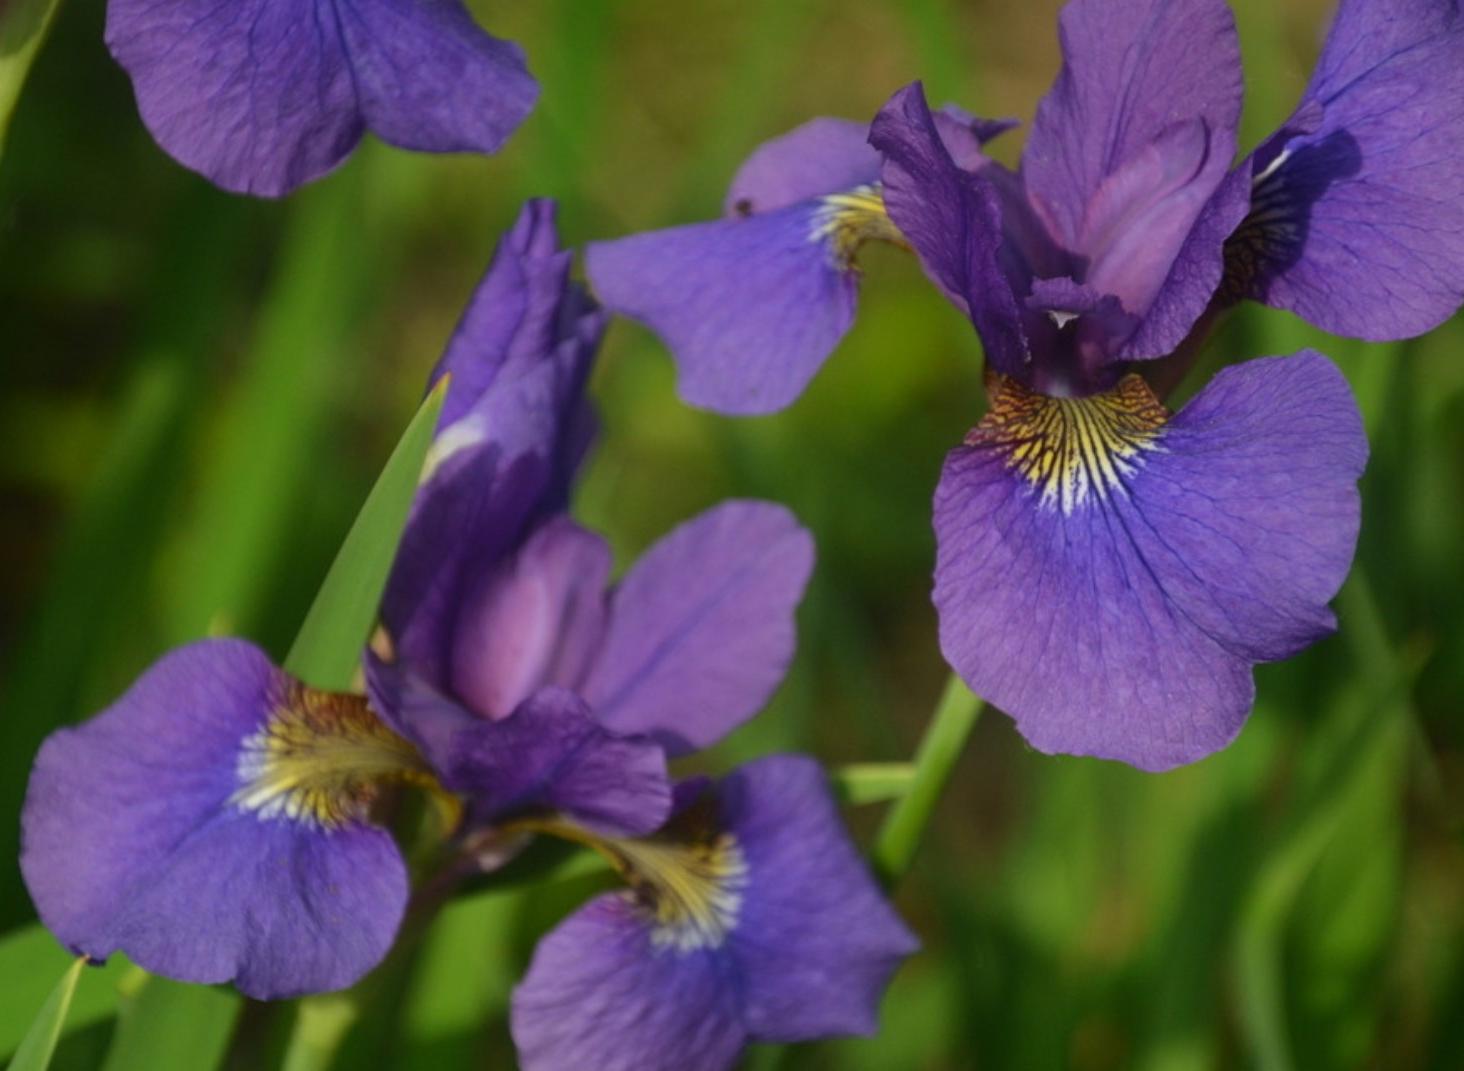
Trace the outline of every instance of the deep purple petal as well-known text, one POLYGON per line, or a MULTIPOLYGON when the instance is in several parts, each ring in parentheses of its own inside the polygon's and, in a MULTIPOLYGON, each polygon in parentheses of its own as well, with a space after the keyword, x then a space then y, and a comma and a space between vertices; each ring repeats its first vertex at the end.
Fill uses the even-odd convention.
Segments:
POLYGON ((383 595, 381 619, 391 639, 396 657, 439 689, 451 688, 453 644, 465 593, 482 584, 523 536, 550 481, 550 470, 542 457, 532 454, 505 463, 502 452, 493 444, 479 442, 442 460, 418 492, 383 595))
POLYGON ((1335 622, 1326 604, 1347 574, 1359 523, 1356 481, 1367 455, 1360 419, 1345 381, 1325 357, 1307 352, 1292 357, 1262 359, 1226 370, 1169 422, 1135 376, 1108 398, 1063 401, 999 390, 990 416, 947 461, 934 502, 938 549, 935 591, 943 653, 975 691, 1009 713, 1039 750, 1114 758, 1151 770, 1196 760, 1228 743, 1238 731, 1253 701, 1252 663, 1287 657, 1331 630, 1335 622), (1052 422, 1056 405, 1085 408, 1063 427, 1084 429, 1080 441, 1065 441, 1052 422))
POLYGON ((1020 125, 1020 121, 1015 119, 987 119, 975 116, 957 105, 946 104, 932 114, 934 124, 942 140, 957 166, 968 171, 976 171, 988 166, 990 162, 982 150, 988 141, 1020 125))
POLYGON ((593 244, 586 249, 586 268, 596 294, 611 310, 643 322, 660 336, 678 362, 680 395, 691 404, 731 414, 767 413, 787 406, 800 393, 852 324, 858 289, 857 271, 842 261, 820 228, 821 202, 811 201, 748 217, 684 226, 593 244))
POLYGON ((683 954, 655 947, 642 910, 626 894, 610 893, 594 899, 541 939, 526 975, 512 995, 511 1029, 523 1071, 560 1071, 567 1068, 594 1068, 598 1071, 720 1071, 733 1067, 747 1037, 740 1021, 735 980, 712 950, 683 954))
POLYGON ((716 788, 720 821, 735 837, 748 870, 737 924, 730 937, 742 993, 744 1023, 754 1040, 788 1042, 838 1035, 875 1033, 880 1000, 897 966, 918 949, 918 942, 888 904, 844 829, 818 763, 803 757, 771 756, 738 768, 716 788))
POLYGON ((1054 86, 1040 104, 1022 162, 1028 190, 1058 238, 1069 249, 1080 252, 1085 215, 1104 181, 1135 159, 1177 122, 1201 119, 1208 133, 1209 151, 1203 170, 1209 187, 1200 194, 1201 199, 1217 186, 1234 156, 1242 90, 1239 46, 1232 14, 1223 0, 1134 0, 1120 4, 1100 0, 1070 0, 1060 17, 1064 66, 1054 86))
POLYGON ((538 86, 526 69, 521 48, 491 36, 478 26, 460 0, 334 0, 333 8, 349 52, 361 112, 373 133, 402 148, 438 152, 495 152, 530 113, 538 95, 538 86))
POLYGON ((582 691, 604 724, 617 731, 652 734, 675 755, 710 745, 759 710, 785 673, 796 643, 794 614, 814 562, 811 537, 783 507, 756 501, 729 501, 681 525, 644 553, 613 594, 608 631, 582 691))
POLYGON ((37 756, 23 815, 22 870, 42 920, 66 946, 98 960, 120 950, 148 971, 200 984, 233 981, 249 996, 268 999, 341 988, 357 980, 383 957, 395 934, 407 897, 403 860, 385 830, 353 822, 333 827, 253 813, 235 802, 242 742, 260 729, 281 703, 288 681, 257 648, 239 641, 211 640, 181 648, 156 663, 117 703, 88 723, 52 734, 37 756))
MULTIPOLYGON (((473 409, 501 376, 510 378, 535 365, 573 334, 578 325, 568 323, 567 311, 585 315, 568 277, 572 254, 560 247, 556 223, 557 205, 549 199, 526 200, 512 227, 500 241, 445 350, 429 378, 429 389, 444 373, 453 376, 440 418, 440 427, 447 428, 473 409)), ((598 324, 590 323, 588 353, 598 344, 598 324)))
POLYGON ((958 306, 968 313, 980 334, 990 363, 1012 375, 1022 370, 1028 357, 1017 301, 1001 267, 1002 221, 995 189, 957 167, 936 130, 918 82, 897 92, 879 113, 871 129, 870 142, 884 155, 883 178, 885 205, 891 219, 914 248, 929 275, 958 306))
POLYGON ((620 736, 602 727, 582 700, 563 688, 547 688, 536 692, 505 717, 493 720, 480 717, 401 667, 372 656, 366 661, 372 704, 386 718, 419 744, 447 787, 469 799, 472 821, 490 823, 537 812, 558 812, 584 828, 608 835, 644 834, 662 826, 671 810, 671 789, 663 750, 646 737, 620 736))
POLYGON ((355 147, 364 129, 348 60, 329 0, 109 0, 105 38, 113 55, 131 76, 142 118, 160 145, 177 160, 231 191, 276 197, 334 168, 355 147))
POLYGON ((1229 269, 1245 295, 1294 312, 1328 331, 1377 341, 1421 334, 1451 315, 1464 300, 1464 17, 1450 0, 1343 0, 1301 107, 1271 149, 1286 154, 1270 161, 1257 158, 1253 211, 1232 242, 1229 269))
POLYGON ((732 180, 725 202, 725 214, 733 217, 773 211, 828 194, 841 192, 879 181, 880 157, 867 143, 868 125, 838 118, 814 118, 787 133, 762 144, 745 161, 732 180))
POLYGON ((451 692, 481 715, 505 717, 533 692, 546 685, 579 686, 605 634, 606 600, 612 557, 605 540, 560 515, 539 526, 515 553, 479 579, 474 591, 465 593, 453 636, 451 692))

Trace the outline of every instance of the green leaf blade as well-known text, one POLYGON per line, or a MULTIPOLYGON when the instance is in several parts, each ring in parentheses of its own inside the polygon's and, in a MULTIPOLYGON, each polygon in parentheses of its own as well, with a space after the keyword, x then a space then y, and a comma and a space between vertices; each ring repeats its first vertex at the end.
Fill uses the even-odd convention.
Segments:
POLYGON ((60 1037, 79 980, 86 963, 85 958, 78 958, 64 974, 32 1023, 10 1066, 11 1071, 44 1071, 48 1068, 60 1037))
POLYGON ((362 650, 375 623, 379 603, 421 475, 446 392, 446 376, 419 409, 392 454, 341 547, 285 661, 285 668, 318 688, 346 689, 351 685, 362 650))

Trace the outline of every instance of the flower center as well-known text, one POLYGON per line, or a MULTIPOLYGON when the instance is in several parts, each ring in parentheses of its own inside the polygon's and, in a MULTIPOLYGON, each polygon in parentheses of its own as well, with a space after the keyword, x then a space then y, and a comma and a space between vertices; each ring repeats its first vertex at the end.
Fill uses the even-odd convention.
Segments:
POLYGON ((510 824, 512 830, 553 835, 585 845, 605 857, 631 888, 623 894, 640 909, 650 929, 653 947, 685 953, 720 946, 739 921, 743 894, 749 879, 747 862, 735 835, 718 828, 715 796, 706 793, 679 813, 661 830, 647 837, 618 837, 598 835, 556 816, 524 818, 510 824))
POLYGON ((435 777, 413 745, 384 724, 369 708, 364 697, 343 693, 322 692, 294 683, 262 727, 243 741, 236 765, 239 785, 230 802, 262 819, 287 818, 329 830, 365 818, 382 787, 389 784, 412 784, 441 792, 435 777))
POLYGON ((909 248, 908 243, 890 218, 885 208, 881 186, 877 184, 859 186, 849 191, 823 196, 814 214, 810 240, 827 244, 835 266, 842 271, 852 269, 859 248, 867 241, 878 240, 909 248))
POLYGON ((1124 481, 1141 467, 1146 453, 1162 449, 1158 440, 1170 415, 1139 374, 1128 374, 1110 391, 1076 398, 1056 398, 1032 391, 1011 378, 993 373, 986 380, 990 407, 984 418, 964 439, 968 446, 994 448, 1005 453, 1007 466, 1015 470, 1041 493, 1041 505, 1059 507, 1067 515, 1093 497, 1105 502, 1111 494, 1127 494, 1124 481))

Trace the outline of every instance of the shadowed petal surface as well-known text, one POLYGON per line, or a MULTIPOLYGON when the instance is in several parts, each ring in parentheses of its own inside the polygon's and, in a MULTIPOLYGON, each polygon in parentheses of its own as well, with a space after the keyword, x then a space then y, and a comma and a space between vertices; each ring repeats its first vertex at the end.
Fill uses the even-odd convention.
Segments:
POLYGON ((770 503, 730 500, 679 526, 644 553, 613 594, 605 642, 582 689, 603 723, 620 732, 650 733, 674 754, 708 746, 759 710, 785 673, 797 642, 794 615, 813 565, 812 539, 786 509, 770 503))
POLYGON ((1306 351, 1293 357, 1261 359, 1225 370, 1182 411, 1170 420, 1135 376, 1107 395, 1058 401, 997 384, 991 413, 947 461, 934 502, 938 548, 935 589, 943 654, 974 690, 1011 714, 1030 743, 1042 751, 1097 755, 1156 770, 1195 760, 1227 744, 1239 729, 1253 701, 1252 663, 1288 657, 1333 628, 1327 604, 1350 568, 1358 527, 1357 480, 1367 455, 1360 419, 1344 379, 1323 356, 1306 351))
POLYGON ((119 950, 155 974, 201 983, 233 982, 249 996, 268 999, 341 988, 354 983, 384 956, 395 934, 408 895, 405 865, 387 832, 355 821, 332 827, 254 813, 231 801, 240 784, 240 748, 281 703, 288 680, 257 648, 239 641, 211 639, 177 650, 156 663, 117 703, 88 723, 52 734, 37 757, 23 815, 22 871, 42 919, 66 946, 100 960, 119 950))
POLYGON ((419 744, 448 788, 469 798, 474 821, 495 822, 518 815, 545 811, 561 813, 587 829, 611 835, 648 833, 664 823, 672 805, 664 751, 648 738, 620 736, 602 727, 582 700, 563 688, 545 688, 530 696, 507 716, 496 720, 483 719, 400 667, 370 656, 366 664, 373 705, 393 724, 419 744))
POLYGON ((1272 159, 1257 158, 1252 211, 1228 248, 1227 269, 1237 293, 1292 311, 1328 331, 1379 341, 1421 334, 1451 315, 1464 299, 1464 16, 1452 0, 1343 0, 1301 107, 1269 148, 1272 159))
POLYGON ((478 26, 460 0, 333 0, 341 34, 348 47, 361 112, 372 131, 385 140, 404 148, 437 152, 495 152, 528 115, 537 99, 538 87, 526 68, 519 46, 493 37, 478 26))

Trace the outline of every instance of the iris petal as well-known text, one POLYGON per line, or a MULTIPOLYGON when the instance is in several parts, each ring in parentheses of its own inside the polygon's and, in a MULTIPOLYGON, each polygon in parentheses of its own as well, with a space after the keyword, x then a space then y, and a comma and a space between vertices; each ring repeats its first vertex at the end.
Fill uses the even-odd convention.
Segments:
POLYGON ((417 775, 419 767, 364 710, 330 711, 300 705, 300 689, 251 644, 213 639, 182 648, 159 661, 119 701, 89 723, 53 734, 37 757, 23 813, 22 871, 42 919, 66 946, 98 960, 120 950, 149 971, 204 984, 233 981, 250 997, 277 998, 349 986, 381 959, 395 935, 407 898, 406 868, 388 833, 364 822, 365 791, 378 776, 417 775), (252 744, 282 719, 296 721, 272 767, 252 744), (349 731, 322 725, 322 721, 355 721, 349 731), (311 738, 309 724, 334 740, 311 738))
POLYGON ((938 548, 935 593, 943 653, 973 689, 1009 713, 1039 750, 1115 758, 1151 770, 1196 760, 1230 742, 1252 705, 1252 664, 1289 656, 1331 630, 1335 622, 1326 605, 1349 570, 1359 524, 1356 484, 1367 454, 1360 418, 1344 379, 1322 355, 1309 353, 1249 362, 1223 372, 1182 411, 1168 420, 1136 376, 1109 395, 1058 401, 1003 383, 983 424, 947 459, 934 504, 938 548))

